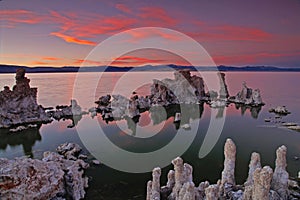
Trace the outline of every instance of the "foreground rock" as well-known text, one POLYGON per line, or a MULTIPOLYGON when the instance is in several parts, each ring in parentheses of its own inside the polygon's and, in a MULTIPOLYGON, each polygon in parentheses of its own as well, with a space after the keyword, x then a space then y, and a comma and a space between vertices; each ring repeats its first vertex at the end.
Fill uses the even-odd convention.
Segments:
POLYGON ((37 88, 31 88, 29 84, 30 80, 25 75, 25 69, 18 69, 16 73, 16 84, 14 85, 12 90, 7 86, 5 86, 3 91, 0 92, 0 128, 7 128, 11 127, 25 124, 29 124, 46 123, 52 121, 47 115, 45 111, 42 106, 37 104, 37 88))
POLYGON ((16 158, 14 160, 10 160, 2 158, 0 160, 0 199, 72 199, 76 200, 83 199, 85 195, 85 191, 84 189, 88 187, 88 179, 84 175, 84 171, 89 165, 80 159, 72 160, 68 159, 69 155, 76 155, 73 153, 78 151, 78 145, 74 144, 65 144, 59 149, 70 149, 67 151, 63 151, 64 155, 52 152, 45 152, 42 160, 32 159, 26 157, 16 158))
POLYGON ((276 167, 274 171, 268 166, 261 167, 260 156, 257 152, 252 153, 247 181, 242 185, 236 185, 234 176, 236 155, 236 147, 231 139, 227 139, 224 148, 225 159, 224 164, 224 169, 222 173, 222 178, 215 184, 211 184, 206 181, 200 183, 198 187, 194 184, 192 175, 193 167, 186 163, 179 157, 173 160, 174 170, 170 170, 168 174, 168 183, 164 186, 160 187, 160 181, 161 169, 157 167, 153 170, 152 177, 153 180, 148 182, 147 187, 147 200, 213 200, 222 199, 245 200, 277 200, 300 199, 300 188, 297 181, 290 180, 286 169, 286 154, 287 148, 284 146, 279 147, 276 153, 276 167))

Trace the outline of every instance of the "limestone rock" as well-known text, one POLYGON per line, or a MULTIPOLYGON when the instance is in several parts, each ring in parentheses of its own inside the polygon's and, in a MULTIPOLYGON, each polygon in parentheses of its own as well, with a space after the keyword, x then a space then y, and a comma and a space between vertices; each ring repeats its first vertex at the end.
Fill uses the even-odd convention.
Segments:
POLYGON ((277 113, 275 114, 285 115, 290 114, 290 113, 286 107, 284 106, 278 106, 274 108, 271 108, 270 107, 269 112, 277 113))
POLYGON ((195 200, 195 187, 193 182, 186 182, 181 189, 179 193, 179 197, 178 200, 195 200))
POLYGON ((178 199, 179 197, 179 193, 182 187, 185 182, 185 174, 183 161, 179 156, 172 161, 173 166, 174 164, 175 178, 175 184, 172 191, 171 195, 170 195, 172 199, 178 199))
POLYGON ((245 189, 243 195, 243 199, 246 200, 251 200, 252 198, 252 194, 254 182, 253 175, 254 175, 254 171, 261 168, 260 155, 258 153, 254 152, 253 152, 251 156, 251 160, 249 165, 249 169, 248 176, 247 180, 244 185, 245 187, 245 189))
POLYGON ((3 91, 0 91, 0 128, 7 128, 19 125, 28 124, 47 123, 52 121, 47 115, 45 111, 42 106, 38 105, 37 100, 37 88, 31 88, 29 84, 30 80, 25 75, 25 69, 18 69, 16 73, 16 85, 14 85, 12 90, 7 86, 5 86, 3 91))
POLYGON ((113 97, 113 99, 111 103, 112 115, 115 118, 121 118, 127 116, 131 118, 135 117, 140 115, 139 110, 139 106, 138 99, 135 98, 129 99, 121 95, 112 95, 113 97))
POLYGON ((17 158, 13 160, 9 160, 1 158, 0 161, 0 170, 1 168, 0 177, 1 180, 0 185, 0 199, 50 199, 56 197, 65 195, 64 182, 64 172, 61 168, 59 163, 53 162, 45 162, 38 160, 29 159, 25 157, 21 158, 17 158))
POLYGON ((220 198, 220 196, 219 185, 215 184, 213 185, 211 185, 206 188, 205 191, 206 200, 216 200, 220 198))
POLYGON ((54 112, 50 112, 53 118, 57 119, 58 120, 65 118, 69 118, 83 115, 82 108, 80 107, 75 99, 71 99, 70 104, 69 106, 65 105, 66 106, 56 106, 56 110, 54 112))
POLYGON ((269 200, 269 196, 271 186, 271 182, 273 173, 273 170, 268 166, 266 166, 261 169, 262 168, 257 168, 254 172, 253 176, 254 184, 252 195, 252 199, 255 200, 269 200))
POLYGON ((236 96, 232 97, 230 97, 230 100, 235 103, 243 104, 253 106, 265 105, 264 104, 261 97, 260 90, 258 89, 253 90, 252 88, 247 87, 246 82, 243 82, 241 91, 238 92, 236 96))
POLYGON ((84 170, 88 168, 90 166, 82 160, 79 159, 74 161, 75 160, 69 160, 64 158, 63 156, 53 152, 44 152, 44 156, 42 160, 44 162, 49 163, 47 162, 52 162, 59 163, 61 167, 61 168, 65 173, 64 177, 66 193, 72 197, 74 199, 80 199, 84 198, 85 194, 85 190, 88 186, 88 178, 84 176, 84 170))
POLYGON ((287 163, 286 162, 286 158, 287 148, 284 146, 282 146, 278 148, 276 152, 276 166, 274 172, 272 181, 271 188, 279 194, 282 199, 287 199, 289 194, 288 193, 288 181, 289 175, 287 171, 286 170, 287 163))
POLYGON ((185 180, 185 182, 189 182, 192 183, 193 181, 193 174, 192 176, 193 171, 193 167, 190 165, 186 163, 184 163, 185 180))
POLYGON ((220 85, 219 98, 222 99, 226 99, 230 96, 229 95, 227 87, 225 80, 225 74, 223 73, 218 73, 218 76, 220 81, 220 85))
POLYGON ((97 104, 98 104, 98 108, 102 106, 108 106, 110 104, 111 96, 112 95, 107 94, 109 95, 103 96, 101 96, 98 101, 94 102, 97 104))
POLYGON ((168 177, 167 185, 166 186, 170 188, 173 188, 175 185, 175 174, 174 170, 170 170, 167 177, 168 177))
POLYGON ((147 189, 146 200, 151 200, 152 188, 152 181, 148 181, 147 184, 147 189))
POLYGON ((286 166, 286 146, 281 146, 277 151, 276 167, 273 175, 273 170, 268 166, 261 168, 260 156, 257 152, 252 153, 247 180, 244 185, 244 187, 240 185, 235 185, 235 180, 234 176, 235 166, 236 147, 231 139, 227 139, 225 144, 224 153, 225 154, 224 169, 222 173, 222 179, 215 184, 210 185, 208 181, 201 182, 198 187, 194 186, 192 174, 193 170, 192 166, 186 163, 179 157, 178 157, 171 161, 174 166, 174 171, 170 170, 168 174, 168 181, 166 185, 161 187, 159 181, 161 173, 160 168, 155 168, 153 171, 153 180, 147 183, 147 200, 159 199, 166 200, 215 200, 219 199, 246 200, 275 200, 300 199, 300 189, 298 183, 296 181, 288 180, 288 175, 285 170, 286 166))
POLYGON ((225 157, 224 164, 224 168, 222 172, 222 176, 221 183, 222 187, 224 187, 225 183, 232 185, 235 185, 235 179, 234 175, 235 169, 236 151, 236 147, 234 143, 231 139, 227 139, 224 148, 224 153, 225 157))
POLYGON ((300 126, 298 125, 296 126, 288 126, 287 128, 292 130, 299 131, 300 131, 300 126))
POLYGON ((172 104, 185 103, 196 103, 204 98, 205 98, 204 83, 203 79, 197 75, 191 76, 191 75, 189 70, 182 70, 174 72, 175 79, 152 80, 154 81, 151 87, 151 100, 152 104, 157 105, 162 105, 164 106, 172 104))
POLYGON ((157 167, 158 168, 154 168, 152 172, 152 180, 150 196, 150 200, 160 200, 160 183, 161 169, 157 167))
POLYGON ((84 189, 88 187, 88 179, 84 175, 84 171, 88 166, 88 164, 81 160, 69 160, 64 158, 63 156, 53 152, 45 152, 43 160, 31 159, 26 157, 16 158, 12 160, 0 158, 0 199, 64 199, 68 196, 75 200, 83 199, 85 195, 85 191, 84 189))
POLYGON ((59 154, 64 156, 66 159, 71 160, 77 160, 77 156, 79 156, 79 152, 80 153, 82 149, 78 144, 72 143, 65 143, 60 145, 59 145, 56 150, 59 154))

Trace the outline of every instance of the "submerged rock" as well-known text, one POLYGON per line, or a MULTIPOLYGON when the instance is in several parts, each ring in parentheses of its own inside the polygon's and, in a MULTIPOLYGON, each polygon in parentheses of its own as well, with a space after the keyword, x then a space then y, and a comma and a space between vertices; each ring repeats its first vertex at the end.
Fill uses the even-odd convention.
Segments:
POLYGON ((85 195, 85 191, 84 189, 88 187, 88 179, 84 175, 84 171, 89 165, 82 160, 79 159, 75 160, 71 160, 67 159, 62 155, 52 152, 45 152, 42 160, 32 159, 26 157, 16 158, 11 160, 0 158, 0 199, 63 199, 70 198, 76 200, 82 199, 85 195))
POLYGON ((47 123, 52 121, 47 115, 45 111, 42 106, 37 104, 37 88, 31 88, 29 84, 30 80, 25 75, 25 69, 18 69, 16 73, 16 85, 14 85, 12 90, 7 86, 5 86, 3 91, 0 91, 0 128, 7 128, 20 125, 26 124, 47 123))
POLYGON ((54 112, 50 112, 50 116, 58 120, 65 118, 70 118, 74 116, 80 116, 86 113, 84 112, 82 112, 82 108, 80 107, 75 99, 71 99, 70 104, 69 106, 65 105, 66 106, 56 106, 56 110, 54 112))
POLYGON ((290 114, 290 113, 286 107, 284 106, 278 106, 275 108, 271 108, 270 107, 269 112, 277 113, 275 114, 285 115, 290 114))
POLYGON ((300 126, 298 125, 296 126, 288 126, 287 128, 292 130, 299 131, 300 131, 300 126))
POLYGON ((59 154, 64 156, 66 159, 71 160, 77 160, 77 156, 78 156, 82 149, 78 144, 72 143, 65 143, 60 145, 59 145, 56 150, 59 154))

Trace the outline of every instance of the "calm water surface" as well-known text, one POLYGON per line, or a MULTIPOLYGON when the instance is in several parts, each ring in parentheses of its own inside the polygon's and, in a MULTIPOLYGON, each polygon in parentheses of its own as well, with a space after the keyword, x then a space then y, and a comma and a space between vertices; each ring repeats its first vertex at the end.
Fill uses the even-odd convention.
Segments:
MULTIPOLYGON (((207 180, 215 182, 219 179, 223 166, 223 148, 226 138, 232 138, 237 146, 236 178, 238 183, 243 183, 247 175, 249 161, 251 152, 255 151, 261 154, 262 164, 274 167, 276 149, 283 144, 288 147, 288 170, 291 176, 295 176, 300 170, 300 161, 293 158, 296 156, 300 157, 300 132, 293 131, 280 127, 278 123, 265 123, 264 118, 275 117, 267 111, 271 106, 284 105, 293 113, 278 120, 289 122, 300 122, 300 95, 298 87, 300 84, 299 73, 239 72, 226 73, 226 80, 230 95, 235 95, 241 88, 241 83, 245 80, 250 88, 259 88, 266 105, 260 109, 256 109, 237 108, 232 104, 223 110, 219 109, 216 115, 207 105, 199 106, 199 112, 190 111, 191 118, 186 120, 191 124, 191 130, 184 130, 184 134, 189 135, 196 132, 196 136, 192 144, 182 156, 186 162, 190 163, 194 168, 194 181, 197 185, 200 181, 207 180), (211 114, 215 118, 225 117, 225 123, 221 134, 211 152, 206 157, 199 159, 198 154, 211 119, 211 114)), ((178 130, 172 120, 177 108, 170 108, 165 114, 155 110, 143 113, 138 123, 134 125, 126 120, 106 123, 98 116, 93 119, 89 116, 84 116, 78 123, 77 127, 71 128, 67 128, 71 121, 55 121, 50 124, 43 125, 39 128, 30 130, 15 134, 7 134, 5 130, 0 130, 0 157, 13 158, 18 156, 29 155, 35 158, 41 158, 44 151, 54 151, 59 144, 66 142, 75 142, 84 147, 75 128, 87 126, 91 121, 98 121, 108 138, 119 147, 134 152, 147 152, 159 149, 168 144, 174 137, 178 130)), ((98 166, 91 166, 87 173, 90 178, 87 199, 144 199, 146 183, 151 177, 151 173, 143 173, 139 174, 120 172, 102 164, 98 166)), ((64 104, 68 105, 73 93, 73 87, 76 77, 76 73, 67 73, 65 74, 26 74, 31 80, 31 87, 38 87, 38 102, 46 107, 64 104)), ((99 82, 99 74, 83 73, 81 78, 86 81, 77 86, 77 90, 81 95, 77 100, 84 110, 94 106, 93 102, 97 97, 111 93, 116 84, 125 73, 104 73, 99 82), (98 85, 96 91, 90 88, 91 83, 98 85)), ((135 91, 143 95, 149 94, 149 86, 145 83, 144 87, 136 88, 136 83, 146 80, 146 76, 161 78, 173 76, 169 73, 133 72, 126 84, 120 84, 118 91, 135 91)), ((12 86, 14 82, 14 74, 0 75, 0 87, 7 85, 12 86)), ((162 182, 165 183, 165 178, 170 166, 163 168, 162 182)), ((85 153, 89 154, 88 150, 84 148, 85 153)), ((90 132, 97 131, 90 128, 90 132)), ((91 134, 87 132, 87 137, 91 134)))

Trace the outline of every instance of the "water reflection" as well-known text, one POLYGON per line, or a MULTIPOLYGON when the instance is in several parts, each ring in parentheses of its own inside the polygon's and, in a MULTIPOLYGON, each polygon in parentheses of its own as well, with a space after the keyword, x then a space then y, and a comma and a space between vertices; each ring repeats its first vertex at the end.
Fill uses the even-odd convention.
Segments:
POLYGON ((139 115, 137 116, 136 116, 132 118, 131 118, 127 116, 125 116, 125 119, 127 123, 128 129, 130 129, 132 132, 132 136, 136 136, 136 130, 138 121, 139 123, 140 115, 139 115))
POLYGON ((249 110, 251 114, 252 118, 257 119, 261 110, 262 106, 250 106, 242 104, 235 104, 235 108, 238 110, 241 109, 241 115, 243 116, 247 110, 249 110))
POLYGON ((78 122, 82 119, 82 115, 75 115, 73 116, 68 118, 64 118, 63 120, 70 119, 72 123, 71 124, 66 127, 68 128, 72 128, 76 126, 77 124, 78 126, 78 122))
MULTIPOLYGON (((189 125, 190 121, 191 120, 200 119, 204 110, 204 104, 202 103, 200 104, 191 104, 171 105, 163 108, 161 107, 154 107, 149 111, 154 125, 159 124, 164 121, 167 120, 172 117, 174 118, 174 124, 177 131, 180 127, 180 125, 189 125), (180 119, 181 120, 176 120, 175 117, 177 113, 179 113, 180 119), (185 112, 182 116, 181 114, 183 110, 185 112)), ((184 127, 182 128, 186 127, 188 126, 182 126, 184 127)))
MULTIPOLYGON (((170 119, 173 118, 174 125, 177 130, 181 128, 189 130, 190 128, 189 124, 191 120, 200 119, 204 111, 204 106, 205 102, 200 104, 183 104, 179 105, 159 106, 154 106, 149 109, 151 110, 142 110, 141 114, 149 115, 153 123, 153 125, 157 125, 170 119), (181 114, 183 110, 184 110, 184 114, 181 114), (179 120, 175 119, 179 117, 179 120)), ((252 106, 241 104, 234 104, 235 109, 240 111, 242 116, 249 110, 252 118, 257 119, 262 108, 262 106, 252 106)), ((126 121, 128 129, 130 129, 132 133, 132 137, 136 135, 137 125, 140 120, 140 115, 139 115, 132 118, 125 116, 126 121)), ((217 110, 216 119, 220 119, 224 117, 224 114, 228 106, 221 106, 216 108, 209 108, 212 109, 217 110)), ((109 118, 105 118, 105 115, 103 115, 102 118, 107 123, 114 121, 120 120, 122 119, 114 119, 111 115, 109 118)))
POLYGON ((223 118, 224 114, 224 113, 226 106, 222 106, 222 107, 215 108, 219 110, 218 111, 216 117, 217 119, 222 118, 223 118))
POLYGON ((32 148, 35 144, 36 141, 40 141, 43 139, 42 138, 39 131, 41 124, 37 127, 32 128, 16 133, 12 133, 8 131, 10 130, 5 129, 1 129, 0 132, 0 139, 1 137, 0 144, 0 149, 5 151, 8 146, 15 146, 22 145, 23 150, 24 154, 25 155, 33 159, 33 155, 32 148))

